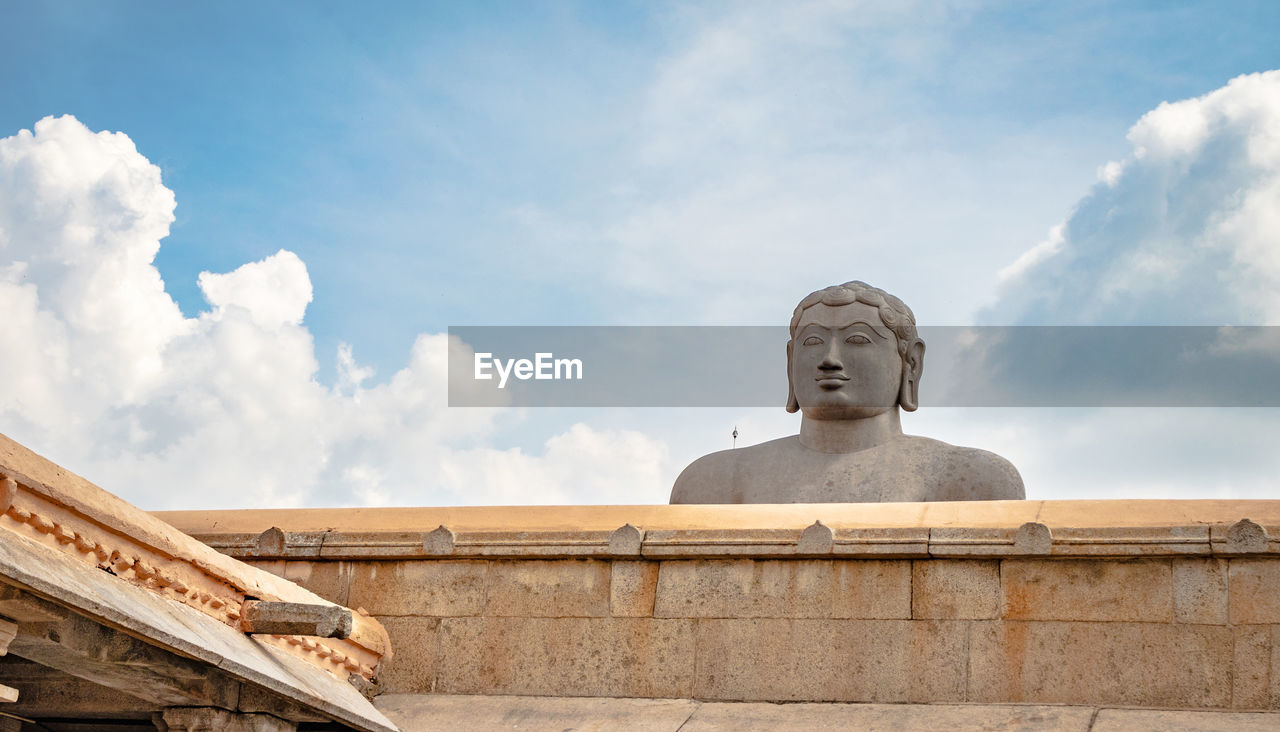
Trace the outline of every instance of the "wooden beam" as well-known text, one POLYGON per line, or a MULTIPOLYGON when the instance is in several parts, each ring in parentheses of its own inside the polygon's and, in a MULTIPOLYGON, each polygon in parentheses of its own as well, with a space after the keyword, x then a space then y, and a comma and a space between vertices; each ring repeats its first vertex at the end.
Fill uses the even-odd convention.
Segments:
POLYGON ((17 702, 0 708, 5 712, 29 718, 52 714, 63 719, 101 719, 149 721, 157 706, 137 697, 72 676, 56 669, 40 665, 14 655, 0 659, 0 684, 16 688, 20 695, 17 702))
POLYGON ((77 615, 73 615, 55 623, 22 624, 10 647, 12 654, 161 706, 213 706, 235 709, 240 683, 206 664, 171 653, 77 615))
POLYGON ((18 624, 6 618, 0 617, 0 657, 7 654, 9 645, 16 635, 18 628, 18 624))
POLYGON ((68 616, 68 611, 60 606, 42 599, 6 584, 0 583, 0 615, 7 619, 18 622, 51 622, 60 620, 68 616))
POLYGON ((353 687, 322 668, 258 640, 199 611, 129 583, 49 547, 0 528, 0 583, 12 587, 6 594, 14 604, 28 604, 29 599, 43 600, 68 615, 64 619, 41 623, 20 621, 10 653, 163 706, 213 707, 245 712, 246 687, 271 698, 270 714, 295 721, 337 721, 362 732, 392 732, 396 728, 353 687))

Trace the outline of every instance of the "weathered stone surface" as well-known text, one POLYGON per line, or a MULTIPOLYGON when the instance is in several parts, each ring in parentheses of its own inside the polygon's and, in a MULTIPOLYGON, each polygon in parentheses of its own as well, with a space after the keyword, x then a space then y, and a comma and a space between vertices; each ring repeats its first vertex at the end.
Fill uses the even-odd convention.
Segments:
POLYGON ((446 618, 441 623, 436 690, 441 693, 618 696, 684 698, 693 694, 694 621, 641 618, 446 618))
POLYGON ((556 698, 522 696, 436 695, 389 694, 378 697, 374 703, 405 732, 444 729, 490 730, 507 729, 538 730, 640 730, 646 732, 754 732, 758 730, 948 730, 952 732, 988 732, 992 730, 1076 732, 1096 731, 1113 732, 1164 730, 1171 732, 1239 732, 1280 729, 1280 712, 1179 711, 1130 709, 1101 709, 1091 706, 988 704, 897 704, 701 702, 682 699, 556 698))
POLYGON ((1025 523, 1016 530, 1014 538, 1014 551, 1019 554, 1034 555, 1047 555, 1051 553, 1053 541, 1052 532, 1047 525, 1033 521, 1025 523))
POLYGON ((1270 678, 1270 694, 1268 707, 1272 709, 1280 709, 1280 625, 1272 626, 1270 678))
POLYGON ((473 616, 481 614, 484 609, 486 576, 489 570, 487 562, 467 560, 433 560, 422 561, 362 562, 354 563, 350 584, 349 603, 356 607, 363 607, 375 616, 473 616))
POLYGON ((838 560, 833 563, 834 576, 832 617, 855 619, 905 619, 911 617, 912 579, 911 561, 902 560, 838 560))
POLYGON ((1136 561, 1008 559, 1001 566, 1002 601, 1001 618, 1012 619, 1106 621, 1170 621, 1172 617, 1172 585, 1170 561, 1165 559, 1136 561))
POLYGON ((1229 583, 1229 619, 1232 624, 1280 623, 1280 559, 1252 559, 1240 558, 1230 560, 1228 573, 1229 583))
POLYGON ((928 550, 930 530, 924 527, 899 527, 895 528, 872 527, 833 529, 833 541, 832 554, 838 557, 907 558, 925 558, 929 556, 928 550))
MULTIPOLYGON (((324 600, 301 587, 262 570, 234 560, 25 449, 0 435, 0 472, 13 479, 18 491, 2 523, 7 535, 28 538, 94 571, 108 568, 116 578, 165 599, 182 603, 220 623, 231 624, 240 619, 240 605, 246 598, 277 602, 320 603, 324 600)), ((340 667, 367 677, 371 677, 385 652, 385 632, 373 619, 357 616, 349 639, 324 642, 326 653, 311 652, 299 643, 279 642, 282 648, 318 668, 340 667)), ((248 534, 242 548, 251 555, 263 547, 260 538, 271 545, 290 542, 289 532, 269 524, 256 534, 248 534)), ((306 546, 317 537, 311 533, 299 538, 297 546, 306 546)))
POLYGON ((952 732, 975 732, 981 730, 1023 731, 1088 732, 1095 709, 1088 707, 965 705, 857 704, 817 704, 705 703, 700 705, 686 724, 678 729, 682 732, 699 732, 751 730, 948 730, 952 732))
POLYGON ((435 529, 424 534, 422 541, 422 547, 425 554, 437 556, 448 555, 453 552, 456 544, 456 534, 446 526, 442 524, 435 529))
POLYGON ((1013 527, 969 526, 954 527, 943 526, 931 528, 929 538, 929 554, 934 557, 983 557, 1010 556, 1019 553, 1016 548, 1017 529, 1013 527))
POLYGON ((965 693, 965 624, 951 621, 771 619, 710 619, 699 621, 697 635, 697 673, 693 695, 699 699, 790 701, 826 700, 843 701, 962 701, 965 693))
POLYGON ((1261 553, 1267 550, 1269 542, 1268 533, 1264 527, 1246 517, 1230 525, 1225 531, 1225 544, 1223 551, 1230 554, 1245 553, 1261 553))
MULTIPOLYGON (((324 538, 326 557, 342 560, 344 550, 361 557, 407 558, 421 554, 423 528, 444 524, 459 534, 453 558, 491 556, 497 548, 473 540, 498 534, 504 537, 501 549, 508 556, 592 554, 609 558, 608 537, 624 523, 643 528, 643 554, 647 557, 738 557, 795 554, 795 540, 817 519, 834 531, 833 554, 876 557, 924 554, 931 528, 1009 529, 1014 543, 1017 529, 1029 521, 1045 525, 1053 534, 1053 555, 1126 556, 1206 554, 1225 546, 1228 527, 1246 515, 1272 534, 1267 551, 1280 554, 1280 500, 1076 500, 850 504, 589 506, 524 506, 518 511, 492 506, 418 508, 390 508, 164 512, 157 515, 234 556, 243 557, 249 551, 245 542, 274 525, 289 534, 309 533, 324 538), (581 542, 586 535, 595 537, 595 549, 581 542), (1214 546, 1206 544, 1206 526, 1214 546), (742 540, 759 536, 759 544, 742 540)), ((979 556, 985 545, 951 546, 951 556, 979 556)), ((1016 544, 1010 542, 996 553, 1016 552, 1016 544)))
POLYGON ((126 718, 131 717, 146 718, 156 707, 142 699, 109 687, 102 686, 32 663, 23 662, 16 670, 9 662, 0 666, 0 682, 20 689, 20 696, 16 703, 0 707, 0 711, 26 717, 43 715, 54 709, 63 717, 82 717, 97 714, 103 717, 126 718), (34 668, 35 674, 27 673, 34 668))
POLYGON ((213 708, 168 708, 157 715, 162 721, 162 728, 168 732, 292 732, 297 729, 297 725, 267 714, 244 714, 213 708))
POLYGON ((1000 579, 998 560, 969 560, 931 559, 913 561, 912 600, 912 617, 920 619, 987 619, 996 617, 1000 602, 1000 579))
POLYGON ((379 689, 385 693, 428 693, 432 691, 440 660, 438 656, 438 631, 442 620, 432 617, 385 617, 380 618, 390 635, 392 646, 396 651, 390 660, 384 663, 378 677, 379 689))
POLYGON ((1221 559, 1189 559, 1174 559, 1172 563, 1172 574, 1174 605, 1174 618, 1176 622, 1193 623, 1226 624, 1228 615, 1227 562, 1221 559))
POLYGON ((803 531, 796 545, 797 554, 804 555, 826 555, 831 554, 834 542, 834 532, 819 520, 815 520, 815 522, 803 531))
POLYGON ((0 617, 0 657, 7 654, 9 645, 16 635, 18 628, 18 624, 6 618, 0 617))
POLYGON ((643 540, 643 532, 632 524, 628 523, 620 527, 611 534, 608 541, 608 550, 610 554, 624 556, 640 556, 643 540))
POLYGON ((1231 628, 1217 626, 1134 623, 993 621, 972 623, 970 630, 969 701, 1093 704, 1114 704, 1179 708, 1230 707, 1233 658, 1231 628))
POLYGON ((699 706, 699 702, 683 699, 557 698, 523 696, 423 695, 379 695, 374 704, 403 731, 459 729, 474 730, 509 729, 588 732, 613 732, 617 730, 633 730, 637 732, 676 732, 699 706))
POLYGON ((1269 683, 1271 674, 1272 632, 1270 627, 1253 625, 1233 627, 1234 643, 1234 659, 1231 707, 1247 709, 1266 709, 1269 705, 1269 683))
POLYGON ((278 572, 263 565, 259 566, 300 585, 326 599, 344 606, 348 603, 352 573, 355 566, 352 562, 336 561, 291 560, 282 562, 282 569, 278 572))
POLYGON ((344 607, 328 605, 256 601, 251 600, 243 603, 240 627, 246 633, 257 634, 300 635, 325 638, 347 638, 350 634, 353 622, 352 611, 344 607))
POLYGON ((63 553, 14 534, 0 541, 0 579, 74 611, 54 623, 33 627, 29 636, 21 628, 11 647, 11 653, 108 686, 112 685, 136 696, 165 694, 168 704, 223 705, 226 700, 199 695, 202 685, 211 684, 222 693, 234 694, 238 685, 242 700, 246 690, 257 688, 271 695, 282 716, 298 711, 323 715, 357 729, 388 730, 387 720, 349 685, 323 669, 240 632, 187 605, 169 600, 90 566, 63 553), (88 625, 112 632, 104 634, 88 625))
MULTIPOLYGON (((1213 552, 1210 527, 1203 525, 1165 525, 1161 526, 1067 526, 1054 530, 1054 543, 1052 551, 1053 556, 1095 556, 1104 557, 1127 556, 1208 556, 1213 552)), ((1117 512, 1123 511, 1125 507, 1117 504, 1117 512)), ((1126 516, 1124 522, 1133 520, 1126 516)))
POLYGON ((657 595, 654 612, 656 617, 752 618, 757 617, 844 618, 908 618, 910 609, 911 583, 909 562, 888 560, 693 560, 664 562, 659 573, 657 595))
POLYGON ((1135 709, 1101 709, 1095 719, 1091 732, 1149 732, 1153 730, 1161 730, 1191 732, 1256 732, 1280 729, 1280 714, 1271 713, 1142 710, 1135 709))
POLYGON ((610 566, 608 562, 593 560, 495 560, 490 566, 484 615, 514 617, 604 617, 609 615, 610 597, 610 566))
POLYGON ((654 613, 655 595, 660 563, 645 561, 619 561, 611 563, 610 614, 615 617, 651 617, 654 613))

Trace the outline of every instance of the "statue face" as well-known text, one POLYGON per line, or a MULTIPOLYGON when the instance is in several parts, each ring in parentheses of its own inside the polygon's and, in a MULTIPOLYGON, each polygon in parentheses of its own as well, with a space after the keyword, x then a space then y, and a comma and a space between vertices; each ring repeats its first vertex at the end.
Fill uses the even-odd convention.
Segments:
POLYGON ((858 419, 871 417, 897 407, 903 369, 895 334, 882 323, 877 308, 860 302, 839 306, 815 305, 804 311, 792 342, 790 361, 790 376, 797 403, 806 417, 813 419, 858 419))

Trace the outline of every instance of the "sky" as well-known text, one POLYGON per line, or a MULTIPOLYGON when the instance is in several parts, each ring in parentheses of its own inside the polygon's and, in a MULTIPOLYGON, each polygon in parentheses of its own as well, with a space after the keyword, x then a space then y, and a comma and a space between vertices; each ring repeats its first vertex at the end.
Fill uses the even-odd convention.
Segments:
MULTIPOLYGON (((730 447, 795 433, 780 367, 778 409, 449 408, 446 397, 447 328, 466 325, 779 325, 807 292, 857 278, 899 295, 927 325, 1280 325, 1280 7, 1271 2, 1188 3, 834 2, 785 3, 535 2, 419 3, 11 4, 0 32, 0 431, 144 508, 665 502, 675 475, 697 455, 730 447)), ((1022 471, 1029 498, 1277 498, 1276 409, 929 409, 905 417, 906 431, 1000 452, 1022 471)))

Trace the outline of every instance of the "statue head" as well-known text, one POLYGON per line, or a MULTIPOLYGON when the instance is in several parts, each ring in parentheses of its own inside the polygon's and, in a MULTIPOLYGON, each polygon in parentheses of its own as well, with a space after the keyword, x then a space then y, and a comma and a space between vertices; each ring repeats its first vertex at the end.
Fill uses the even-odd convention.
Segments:
POLYGON ((899 298, 858 280, 812 292, 798 303, 790 322, 790 337, 787 348, 789 390, 787 412, 803 410, 806 416, 816 419, 860 419, 898 408, 913 412, 918 406, 918 389, 923 367, 924 342, 918 337, 913 312, 899 298))

